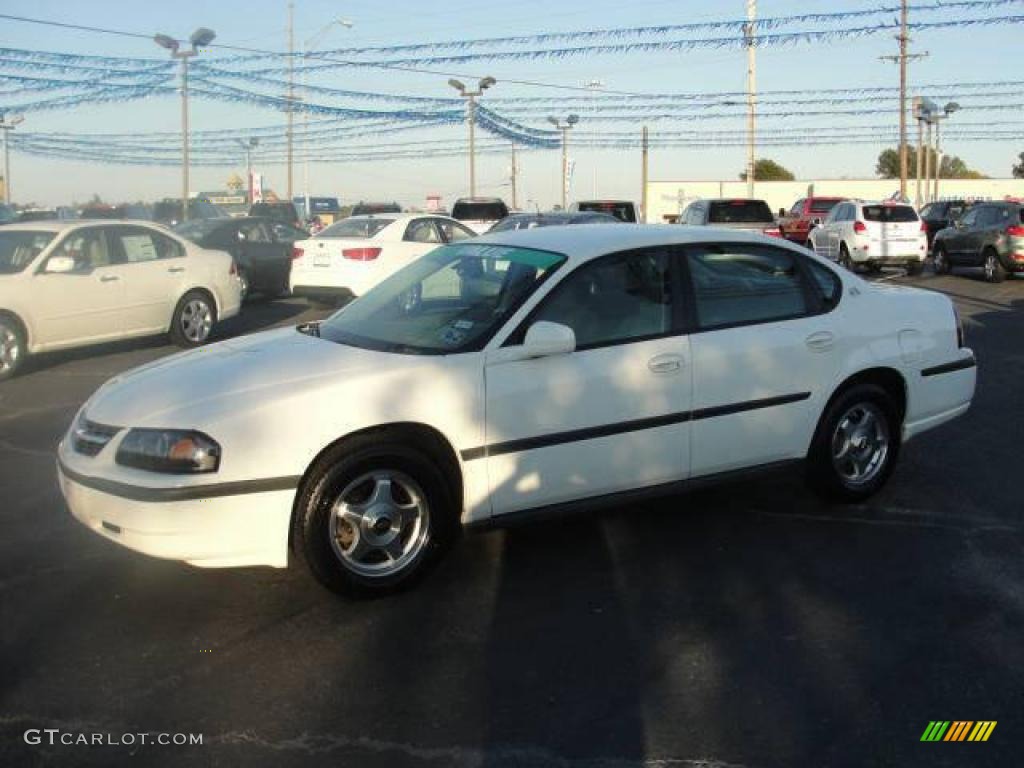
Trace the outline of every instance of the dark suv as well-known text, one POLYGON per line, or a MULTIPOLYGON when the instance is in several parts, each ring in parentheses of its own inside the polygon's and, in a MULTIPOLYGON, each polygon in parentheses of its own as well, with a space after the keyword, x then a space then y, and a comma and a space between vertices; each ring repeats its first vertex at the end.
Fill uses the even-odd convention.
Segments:
POLYGON ((970 201, 958 200, 942 200, 927 204, 921 209, 920 216, 925 225, 929 251, 931 250, 935 236, 939 231, 953 225, 971 205, 970 201))
POLYGON ((988 282, 1001 282, 1007 274, 1024 272, 1024 201, 1015 201, 975 203, 951 226, 936 233, 933 248, 935 273, 948 273, 953 266, 983 267, 988 282))

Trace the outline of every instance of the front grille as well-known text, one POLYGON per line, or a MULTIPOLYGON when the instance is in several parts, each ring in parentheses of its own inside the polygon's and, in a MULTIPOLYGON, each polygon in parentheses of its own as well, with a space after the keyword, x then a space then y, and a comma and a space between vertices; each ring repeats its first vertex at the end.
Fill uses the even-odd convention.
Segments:
POLYGON ((78 453, 92 457, 97 455, 121 429, 120 427, 100 424, 81 418, 74 427, 72 435, 72 447, 78 453))

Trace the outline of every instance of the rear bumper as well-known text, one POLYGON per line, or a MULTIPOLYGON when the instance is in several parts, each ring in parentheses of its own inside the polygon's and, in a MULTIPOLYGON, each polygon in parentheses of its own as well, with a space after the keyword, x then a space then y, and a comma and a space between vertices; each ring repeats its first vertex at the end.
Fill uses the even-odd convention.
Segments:
POLYGON ((963 414, 969 409, 976 389, 977 365, 973 352, 968 349, 963 349, 960 356, 952 360, 923 368, 912 385, 911 396, 911 411, 903 428, 903 439, 907 440, 923 432, 945 423, 963 414))
POLYGON ((331 303, 335 303, 347 301, 356 297, 353 291, 348 288, 332 286, 325 286, 293 285, 290 292, 293 296, 331 303))

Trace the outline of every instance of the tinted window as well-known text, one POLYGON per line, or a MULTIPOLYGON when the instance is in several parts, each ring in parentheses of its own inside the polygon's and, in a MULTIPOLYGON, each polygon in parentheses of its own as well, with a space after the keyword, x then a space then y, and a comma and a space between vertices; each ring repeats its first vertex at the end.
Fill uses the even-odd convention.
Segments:
POLYGON ((455 222, 444 219, 435 219, 434 222, 441 230, 447 242, 457 242, 475 237, 476 233, 464 226, 455 222))
POLYGON ((810 211, 813 213, 824 213, 832 210, 839 202, 838 200, 818 199, 812 199, 810 207, 810 211))
POLYGON ((637 219, 636 214, 635 207, 632 202, 622 201, 582 201, 575 206, 578 211, 600 212, 610 215, 623 222, 632 223, 636 223, 637 219))
POLYGON ((920 218, 925 219, 938 218, 941 214, 940 206, 935 204, 929 204, 920 210, 920 218))
POLYGON ((430 219, 417 219, 409 222, 404 236, 404 240, 412 242, 427 243, 440 243, 442 238, 430 219))
POLYGON ((968 227, 974 226, 977 220, 979 208, 972 208, 963 215, 959 221, 963 226, 968 227))
POLYGON ((991 206, 980 209, 978 220, 979 225, 987 227, 1002 226, 1009 222, 1009 209, 1000 207, 991 206))
POLYGON ((842 284, 835 272, 812 259, 805 260, 814 279, 815 286, 820 290, 823 303, 826 308, 834 307, 841 298, 842 284))
POLYGON ((321 238, 353 238, 360 239, 373 237, 383 229, 395 221, 391 218, 381 218, 367 217, 365 218, 350 218, 344 219, 322 230, 316 237, 321 238))
POLYGON ((730 325, 763 322, 802 315, 808 311, 795 256, 782 250, 751 246, 725 246, 709 245, 690 249, 689 262, 695 297, 698 322, 702 328, 713 328, 730 325))
POLYGON ((864 220, 871 222, 878 222, 901 223, 918 221, 918 215, 911 206, 903 205, 866 205, 862 207, 864 220))
POLYGON ((242 222, 237 229, 247 242, 254 243, 268 243, 272 241, 268 230, 263 223, 257 220, 249 220, 251 221, 242 222))
POLYGON ((381 213, 401 213, 401 207, 396 203, 359 203, 352 209, 351 216, 374 214, 381 213))
POLYGON ((0 230, 0 274, 12 274, 20 272, 40 254, 55 237, 55 233, 8 230, 0 230))
POLYGON ((504 202, 498 200, 485 202, 457 201, 452 210, 452 217, 459 220, 482 220, 486 221, 502 219, 509 215, 508 209, 504 202))
POLYGON ((666 252, 652 250, 602 258, 579 269, 566 279, 532 319, 536 321, 544 320, 568 325, 575 332, 577 348, 585 348, 666 334, 671 329, 671 298, 668 268, 669 259, 666 252))
POLYGON ((733 200, 727 201, 711 202, 709 206, 708 224, 729 223, 774 223, 774 217, 766 202, 759 200, 733 200))

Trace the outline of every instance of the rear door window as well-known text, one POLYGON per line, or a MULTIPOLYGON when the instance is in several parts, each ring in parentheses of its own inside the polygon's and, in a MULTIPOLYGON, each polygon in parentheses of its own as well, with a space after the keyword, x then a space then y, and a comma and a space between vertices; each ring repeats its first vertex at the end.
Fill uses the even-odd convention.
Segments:
POLYGON ((453 206, 452 217, 459 220, 482 221, 500 220, 508 216, 508 208, 502 201, 484 202, 464 202, 460 201, 453 206))
POLYGON ((429 243, 442 243, 441 235, 430 219, 413 219, 408 225, 403 239, 408 242, 429 243))
POLYGON ((912 207, 903 205, 865 205, 862 210, 864 220, 869 222, 900 223, 913 222, 918 220, 918 215, 912 207))
POLYGON ((759 200, 730 200, 710 203, 708 219, 708 224, 743 223, 774 223, 774 217, 766 202, 759 200))

